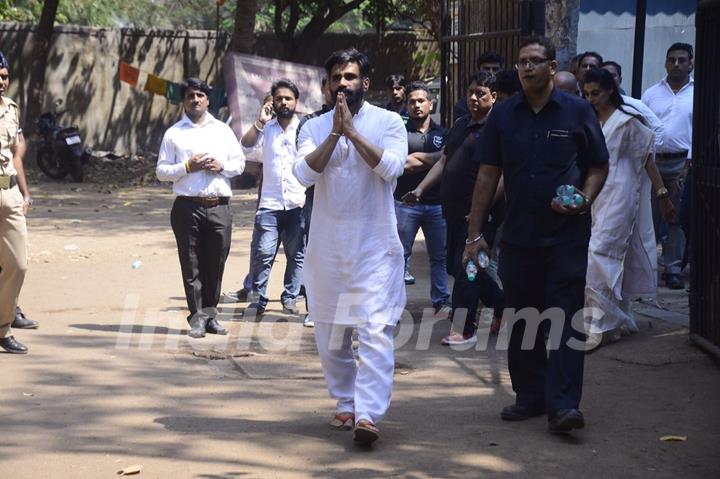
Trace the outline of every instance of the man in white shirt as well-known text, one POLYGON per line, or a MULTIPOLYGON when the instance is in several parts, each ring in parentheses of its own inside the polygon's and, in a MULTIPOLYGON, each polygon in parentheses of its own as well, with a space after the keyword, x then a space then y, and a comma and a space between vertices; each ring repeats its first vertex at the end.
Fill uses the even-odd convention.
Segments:
POLYGON ((315 185, 313 213, 313 233, 309 236, 305 279, 311 316, 315 323, 315 337, 324 374, 331 397, 337 400, 337 412, 330 424, 335 429, 354 429, 354 440, 364 444, 373 443, 379 436, 377 425, 387 411, 391 397, 394 367, 393 331, 406 303, 403 248, 398 235, 393 195, 397 178, 403 173, 408 149, 406 129, 399 115, 364 102, 364 95, 369 87, 369 63, 367 56, 353 48, 332 53, 325 65, 335 109, 305 123, 299 138, 299 148, 293 171, 303 185, 315 185), (352 330, 357 329, 359 344, 359 368, 356 363, 352 346, 352 330))
MULTIPOLYGON (((663 141, 664 129, 663 124, 651 109, 640 100, 627 95, 621 94, 621 98, 625 104, 631 107, 639 113, 647 122, 648 127, 652 129, 655 134, 655 146, 657 152, 662 148, 663 141)), ((606 61, 602 63, 601 68, 608 71, 612 75, 613 79, 619 90, 622 82, 622 67, 617 62, 611 61, 606 61)))
MULTIPOLYGON (((692 126, 694 83, 691 73, 693 68, 693 49, 691 45, 683 43, 675 43, 669 47, 666 56, 666 78, 649 88, 642 96, 642 100, 656 115, 664 125, 663 143, 656 156, 656 163, 662 177, 666 189, 662 188, 653 195, 653 209, 656 232, 660 231, 661 217, 657 204, 657 198, 669 195, 676 211, 679 211, 681 191, 680 184, 684 179, 691 157, 692 143, 692 126)), ((685 240, 677 214, 673 220, 667 223, 667 235, 662 237, 665 284, 672 289, 684 289, 684 283, 680 276, 685 240)))
POLYGON ((227 334, 227 330, 220 325, 216 318, 223 273, 231 242, 232 218, 229 202, 232 192, 229 178, 242 173, 245 163, 244 156, 236 137, 229 126, 213 117, 208 111, 210 88, 204 81, 190 77, 181 86, 184 112, 181 119, 167 130, 161 143, 156 171, 159 181, 173 181, 173 190, 176 196, 171 213, 171 224, 176 239, 186 298, 190 314, 188 321, 191 327, 188 336, 195 338, 205 337, 206 332, 214 334, 227 334))
POLYGON ((296 134, 299 121, 295 114, 299 92, 297 86, 284 78, 273 83, 271 90, 273 103, 262 107, 258 118, 242 137, 241 143, 245 151, 261 150, 260 158, 263 164, 260 198, 254 226, 258 239, 257 249, 252 262, 252 288, 258 299, 247 307, 247 311, 260 315, 264 313, 268 303, 267 288, 273 263, 278 250, 278 242, 282 242, 287 261, 284 278, 284 290, 280 297, 284 313, 299 314, 296 302, 302 283, 302 272, 305 249, 305 221, 302 207, 305 201, 305 187, 301 185, 291 171, 296 154, 296 134), (273 109, 277 117, 272 118, 273 109))

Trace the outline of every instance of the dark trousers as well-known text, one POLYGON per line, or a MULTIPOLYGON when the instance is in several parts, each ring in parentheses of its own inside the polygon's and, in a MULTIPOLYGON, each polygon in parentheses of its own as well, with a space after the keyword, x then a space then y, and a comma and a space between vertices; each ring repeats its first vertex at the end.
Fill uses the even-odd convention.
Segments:
POLYGON ((584 332, 582 318, 573 326, 572 317, 584 307, 584 291, 587 266, 588 240, 582 239, 548 247, 528 248, 502 243, 499 273, 505 291, 507 307, 518 311, 524 308, 534 308, 541 314, 550 308, 560 308, 565 317, 549 331, 554 344, 545 346, 545 334, 551 325, 547 319, 539 326, 518 318, 509 317, 512 327, 508 350, 508 365, 517 406, 527 406, 544 404, 549 413, 562 409, 578 408, 581 399, 584 361, 584 332), (559 342, 553 332, 561 330, 559 342), (527 348, 522 345, 527 330, 529 336, 525 340, 527 348))
POLYGON ((229 204, 207 207, 187 199, 178 198, 174 202, 171 213, 171 224, 176 240, 186 298, 190 314, 189 319, 196 315, 214 318, 217 314, 216 307, 220 299, 222 277, 231 242, 232 216, 229 204))
POLYGON ((463 219, 446 218, 448 254, 447 261, 449 274, 453 275, 455 279, 451 297, 452 309, 450 318, 455 328, 462 328, 465 338, 474 335, 477 329, 477 312, 480 301, 484 306, 494 308, 494 317, 502 317, 502 313, 505 306, 505 295, 503 291, 485 270, 480 270, 474 282, 468 281, 462 262, 462 257, 467 237, 467 222, 463 219), (460 323, 464 320, 464 324, 460 323))

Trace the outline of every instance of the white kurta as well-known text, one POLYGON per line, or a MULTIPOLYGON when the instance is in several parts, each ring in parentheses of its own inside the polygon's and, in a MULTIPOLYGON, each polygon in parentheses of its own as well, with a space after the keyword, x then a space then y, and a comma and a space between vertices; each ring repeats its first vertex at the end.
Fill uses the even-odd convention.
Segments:
POLYGON ((361 135, 374 145, 384 150, 380 163, 372 170, 346 137, 340 138, 324 171, 319 173, 311 169, 305 160, 331 133, 334 110, 309 120, 302 128, 298 142, 298 154, 293 170, 300 183, 307 187, 315 185, 312 226, 305 257, 304 271, 310 315, 315 322, 356 325, 366 322, 396 325, 406 302, 403 249, 398 235, 393 196, 397 178, 402 174, 408 149, 406 129, 400 116, 365 102, 353 119, 354 126, 361 135))
POLYGON ((624 326, 635 329, 630 301, 638 297, 655 295, 657 286, 657 268, 656 247, 651 208, 651 183, 645 169, 646 161, 653 151, 654 133, 638 120, 617 109, 602 127, 610 157, 608 177, 603 188, 592 206, 593 225, 589 248, 586 290, 586 307, 597 307, 605 313, 601 318, 594 317, 590 322, 588 332, 600 333, 624 326))

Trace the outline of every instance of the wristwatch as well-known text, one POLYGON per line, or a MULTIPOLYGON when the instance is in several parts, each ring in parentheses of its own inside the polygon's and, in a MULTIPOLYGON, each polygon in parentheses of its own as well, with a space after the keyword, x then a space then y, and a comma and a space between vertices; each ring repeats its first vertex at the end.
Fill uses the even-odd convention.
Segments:
POLYGON ((663 186, 656 191, 656 196, 658 199, 662 199, 669 198, 670 194, 667 188, 663 186))

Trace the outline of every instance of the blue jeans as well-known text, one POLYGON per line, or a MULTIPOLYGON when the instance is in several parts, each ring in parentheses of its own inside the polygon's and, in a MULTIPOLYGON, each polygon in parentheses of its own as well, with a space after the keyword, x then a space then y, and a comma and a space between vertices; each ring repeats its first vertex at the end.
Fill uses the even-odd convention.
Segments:
POLYGON ((671 202, 675 207, 676 213, 671 223, 667 222, 660 213, 657 199, 655 194, 652 195, 652 203, 654 220, 656 231, 667 231, 661 238, 663 250, 662 255, 664 266, 664 272, 668 274, 679 274, 685 249, 685 238, 680 221, 680 200, 682 193, 679 188, 678 181, 683 169, 686 159, 657 159, 656 164, 665 186, 669 190, 671 202))
POLYGON ((431 281, 431 289, 430 294, 432 302, 435 306, 449 302, 448 281, 446 263, 446 253, 447 239, 446 224, 442 214, 442 205, 428 205, 420 204, 410 207, 396 201, 395 203, 399 237, 403 246, 406 268, 411 254, 415 238, 419 229, 422 228, 425 239, 430 263, 431 281))
POLYGON ((284 278, 284 290, 281 296, 281 300, 296 298, 300 290, 305 249, 305 225, 303 209, 299 207, 289 210, 276 210, 261 209, 256 212, 254 229, 258 239, 257 250, 253 259, 252 271, 253 275, 253 291, 259 293, 259 303, 264 307, 268 304, 267 287, 273 263, 278 250, 278 242, 282 242, 287 262, 284 278))

